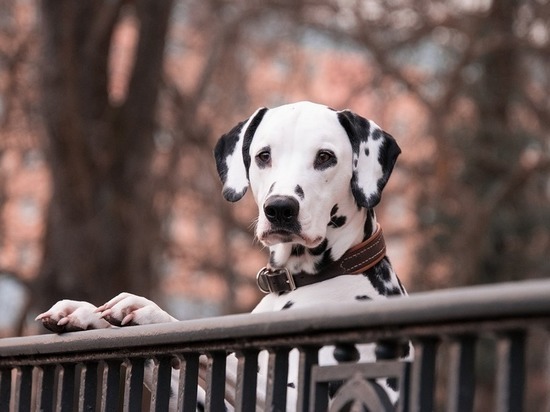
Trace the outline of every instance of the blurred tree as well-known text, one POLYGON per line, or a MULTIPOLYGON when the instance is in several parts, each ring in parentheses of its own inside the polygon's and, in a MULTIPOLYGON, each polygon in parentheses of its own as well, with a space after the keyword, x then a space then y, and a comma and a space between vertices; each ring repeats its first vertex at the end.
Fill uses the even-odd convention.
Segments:
MULTIPOLYGON (((547 181, 550 169, 548 150, 550 104, 547 94, 550 80, 549 67, 550 9, 547 2, 506 0, 467 3, 422 1, 382 2, 352 2, 324 1, 325 7, 307 15, 307 25, 363 51, 377 72, 379 82, 386 79, 397 86, 397 93, 409 93, 425 107, 427 116, 427 133, 418 144, 430 149, 430 155, 420 160, 407 161, 407 152, 400 161, 400 167, 410 175, 408 180, 415 188, 418 246, 411 290, 546 276, 550 269, 550 213, 547 181)), ((373 90, 373 82, 368 81, 352 95, 351 99, 373 90)), ((393 91, 387 83, 379 95, 381 105, 393 91)))
POLYGON ((454 29, 464 41, 461 54, 454 49, 458 63, 453 70, 456 81, 447 91, 444 101, 435 101, 432 122, 443 150, 439 165, 434 171, 439 175, 437 184, 423 188, 417 207, 421 232, 427 235, 419 250, 417 279, 424 278, 426 286, 473 284, 548 276, 550 263, 546 257, 550 247, 550 213, 547 183, 550 167, 548 152, 548 101, 541 100, 533 104, 533 90, 548 87, 548 71, 540 77, 536 73, 539 65, 546 66, 550 63, 548 48, 533 36, 533 28, 542 14, 548 14, 548 8, 537 1, 489 1, 487 9, 472 10, 468 20, 454 29), (460 116, 461 106, 465 103, 472 105, 468 116, 460 116), (441 262, 445 262, 445 276, 437 278, 441 262), (424 271, 422 262, 428 263, 428 270, 424 271))
POLYGON ((172 1, 138 0, 129 2, 84 0, 76 2, 72 1, 46 0, 42 4, 44 36, 42 105, 46 127, 47 147, 53 182, 53 191, 48 213, 43 265, 39 278, 38 306, 43 308, 60 298, 86 299, 96 303, 106 301, 116 291, 127 291, 149 295, 158 283, 153 259, 160 246, 160 220, 157 207, 159 199, 155 190, 158 177, 152 171, 157 112, 156 108, 162 77, 165 40, 172 6, 172 1), (138 33, 126 91, 121 101, 114 101, 109 92, 110 67, 109 62, 113 36, 121 18, 132 17, 138 33))

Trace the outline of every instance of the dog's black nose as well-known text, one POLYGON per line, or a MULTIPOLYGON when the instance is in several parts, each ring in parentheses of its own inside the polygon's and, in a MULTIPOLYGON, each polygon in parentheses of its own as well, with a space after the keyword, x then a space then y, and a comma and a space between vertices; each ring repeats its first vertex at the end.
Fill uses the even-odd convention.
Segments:
POLYGON ((299 213, 299 204, 297 200, 292 197, 284 196, 272 196, 264 203, 264 212, 266 217, 272 224, 281 225, 287 224, 296 221, 299 213))

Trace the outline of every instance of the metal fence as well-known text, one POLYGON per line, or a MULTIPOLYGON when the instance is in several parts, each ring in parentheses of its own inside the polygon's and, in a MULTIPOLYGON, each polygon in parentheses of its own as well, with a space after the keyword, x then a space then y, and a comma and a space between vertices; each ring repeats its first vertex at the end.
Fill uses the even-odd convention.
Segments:
POLYGON ((260 401, 264 410, 285 410, 288 390, 289 352, 297 347, 298 378, 293 389, 297 392, 296 411, 348 410, 469 411, 550 411, 550 369, 548 365, 550 314, 550 281, 531 281, 415 294, 409 297, 359 303, 349 306, 321 306, 307 310, 289 310, 273 313, 239 315, 164 324, 6 339, 0 340, 0 411, 112 411, 167 410, 171 407, 186 411, 196 411, 197 399, 204 398, 205 411, 223 411, 228 399, 239 411, 254 411, 260 401), (392 378, 399 384, 400 396, 396 406, 389 405, 387 397, 376 383, 379 377, 392 378), (363 363, 356 360, 354 348, 359 343, 377 343, 377 363, 363 363), (268 368, 264 400, 257 397, 262 382, 257 373, 258 354, 267 352, 268 368), (325 366, 318 364, 319 349, 334 344, 337 363, 325 366), (397 349, 409 340, 414 344, 414 361, 399 360, 397 349), (226 359, 229 353, 236 353, 236 376, 228 379, 226 359))

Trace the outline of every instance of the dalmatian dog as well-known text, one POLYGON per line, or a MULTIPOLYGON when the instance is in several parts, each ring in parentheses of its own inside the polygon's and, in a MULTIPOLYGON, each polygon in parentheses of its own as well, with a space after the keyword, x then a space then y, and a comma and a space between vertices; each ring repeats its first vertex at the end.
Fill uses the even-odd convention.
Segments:
MULTIPOLYGON (((258 206, 258 216, 255 235, 270 251, 269 263, 258 274, 258 285, 266 294, 253 312, 289 310, 341 302, 363 305, 370 300, 406 294, 386 255, 381 230, 374 211, 401 151, 393 137, 374 123, 348 110, 339 111, 312 102, 300 102, 271 109, 261 108, 220 138, 214 153, 218 172, 223 185, 223 195, 228 201, 235 202, 241 199, 249 187, 258 206)), ((54 332, 177 321, 152 301, 132 294, 123 293, 97 308, 90 303, 62 300, 36 318, 54 332)), ((376 361, 375 345, 361 345, 361 358, 368 361, 376 361)), ((398 396, 395 386, 389 381, 381 380, 381 384, 393 402, 398 396)), ((320 363, 334 363, 332 353, 320 351, 320 363)), ((293 366, 298 363, 292 360, 288 386, 292 389, 293 366)), ((296 397, 288 389, 289 411, 296 397)), ((411 356, 407 348, 401 356, 411 356)))

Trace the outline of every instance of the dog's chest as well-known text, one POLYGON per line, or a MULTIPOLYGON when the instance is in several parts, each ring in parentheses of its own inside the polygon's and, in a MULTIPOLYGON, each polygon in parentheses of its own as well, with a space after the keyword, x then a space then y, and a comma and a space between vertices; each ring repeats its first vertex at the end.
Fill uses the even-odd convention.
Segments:
POLYGON ((372 284, 369 279, 362 275, 346 275, 299 288, 293 291, 281 294, 271 293, 265 296, 252 312, 256 313, 281 310, 312 307, 329 304, 356 303, 363 303, 371 300, 385 298, 385 296, 381 295, 372 284))

